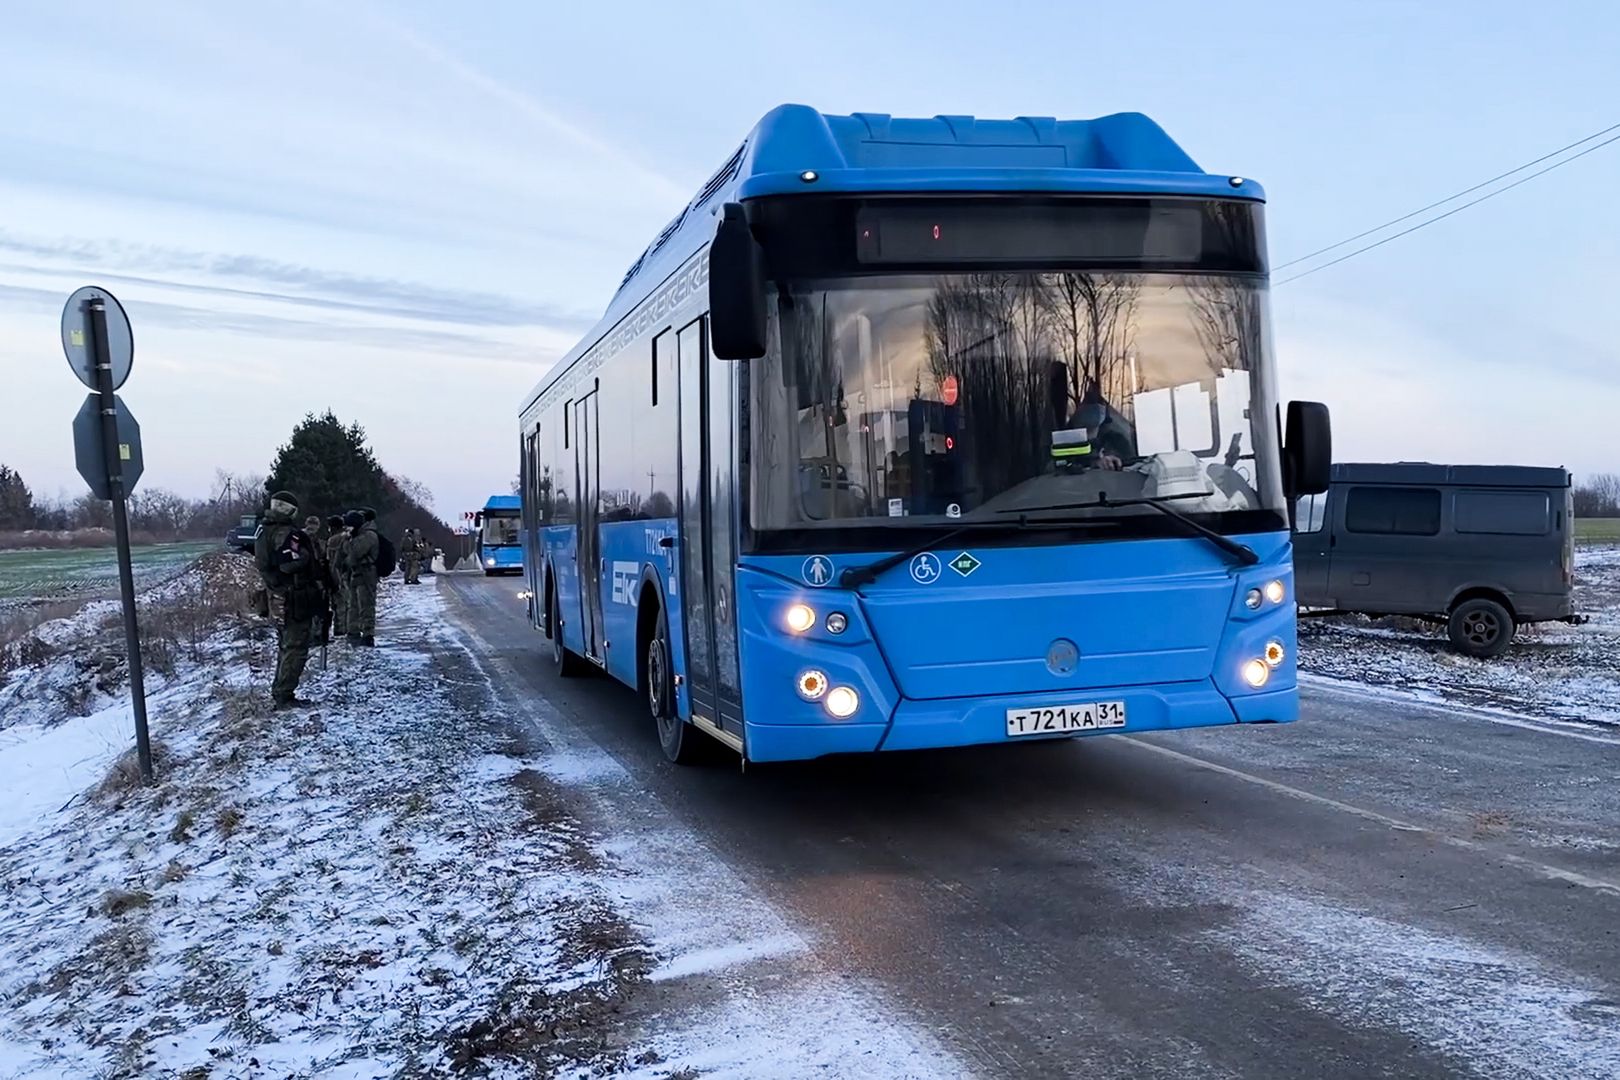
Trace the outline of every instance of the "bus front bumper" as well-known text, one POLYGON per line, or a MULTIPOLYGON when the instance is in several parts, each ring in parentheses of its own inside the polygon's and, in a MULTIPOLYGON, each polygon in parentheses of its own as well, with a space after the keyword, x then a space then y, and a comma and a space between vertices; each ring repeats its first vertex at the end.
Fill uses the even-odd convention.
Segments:
POLYGON ((859 714, 844 723, 830 720, 814 724, 747 724, 746 757, 757 762, 802 760, 840 753, 861 753, 882 750, 911 750, 1021 742, 1244 723, 1291 722, 1299 717, 1298 691, 1294 686, 1227 697, 1208 679, 1200 682, 1111 688, 1051 694, 927 700, 902 699, 888 722, 863 722, 859 714), (1007 711, 1106 701, 1124 702, 1126 725, 1075 734, 1008 736, 1007 711))

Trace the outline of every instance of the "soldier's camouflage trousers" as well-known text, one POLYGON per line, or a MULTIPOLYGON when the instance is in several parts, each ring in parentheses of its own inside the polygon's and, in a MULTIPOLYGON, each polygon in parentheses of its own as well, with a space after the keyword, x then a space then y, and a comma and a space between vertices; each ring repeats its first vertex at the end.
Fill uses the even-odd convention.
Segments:
POLYGON ((348 632, 349 597, 350 589, 348 576, 344 575, 339 580, 332 597, 333 635, 339 637, 346 636, 348 632))
POLYGON ((347 635, 373 636, 375 632, 375 617, 378 583, 377 576, 374 572, 353 574, 350 585, 347 635))
POLYGON ((306 665, 312 641, 318 636, 319 628, 315 620, 307 619, 294 621, 283 620, 278 627, 277 665, 272 685, 272 698, 277 701, 285 701, 293 698, 306 665))

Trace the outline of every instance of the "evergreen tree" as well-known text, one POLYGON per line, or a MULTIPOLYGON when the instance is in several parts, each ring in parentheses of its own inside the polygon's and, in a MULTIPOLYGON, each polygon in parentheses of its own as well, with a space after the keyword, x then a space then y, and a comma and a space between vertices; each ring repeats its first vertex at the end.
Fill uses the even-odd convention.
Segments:
POLYGON ((425 487, 408 479, 391 477, 380 465, 366 442, 365 430, 356 422, 345 426, 330 410, 319 416, 310 413, 294 428, 291 438, 278 451, 263 488, 266 495, 285 488, 299 498, 302 517, 312 514, 324 517, 367 506, 377 511, 379 531, 397 541, 406 528, 419 528, 434 545, 450 550, 454 541, 450 529, 427 508, 433 497, 425 487))
POLYGON ((289 441, 279 448, 265 483, 266 494, 285 488, 297 496, 305 514, 329 515, 365 506, 375 509, 380 518, 396 508, 398 487, 390 484, 366 441, 364 429, 356 422, 345 426, 330 410, 319 416, 310 413, 295 427, 289 441))
POLYGON ((32 493, 18 472, 0 463, 0 530, 23 530, 35 527, 35 514, 32 493))

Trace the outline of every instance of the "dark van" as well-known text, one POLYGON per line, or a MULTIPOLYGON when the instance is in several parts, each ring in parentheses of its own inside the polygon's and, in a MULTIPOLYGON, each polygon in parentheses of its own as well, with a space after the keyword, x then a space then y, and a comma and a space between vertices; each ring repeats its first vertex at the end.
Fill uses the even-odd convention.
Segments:
POLYGON ((1457 466, 1422 463, 1356 464, 1335 464, 1328 492, 1300 498, 1295 507, 1294 557, 1297 597, 1301 607, 1373 615, 1407 615, 1447 622, 1451 640, 1460 651, 1476 657, 1493 657, 1505 650, 1518 625, 1546 621, 1580 622, 1572 610, 1573 516, 1571 477, 1565 469, 1515 466, 1457 466))

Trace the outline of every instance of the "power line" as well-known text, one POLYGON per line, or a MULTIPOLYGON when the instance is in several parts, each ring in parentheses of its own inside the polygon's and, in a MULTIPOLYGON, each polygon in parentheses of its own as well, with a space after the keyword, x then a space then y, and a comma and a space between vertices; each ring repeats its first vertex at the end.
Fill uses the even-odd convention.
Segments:
POLYGON ((1620 124, 1615 124, 1477 184, 1401 216, 1317 250, 1271 268, 1273 272, 1305 262, 1376 233, 1482 189, 1593 140, 1620 129, 1620 124))
POLYGON ((1524 184, 1534 179, 1620 140, 1620 135, 1615 135, 1565 159, 1461 205, 1366 246, 1357 249, 1337 258, 1274 283, 1280 285, 1295 281, 1331 267, 1445 219, 1524 184))

